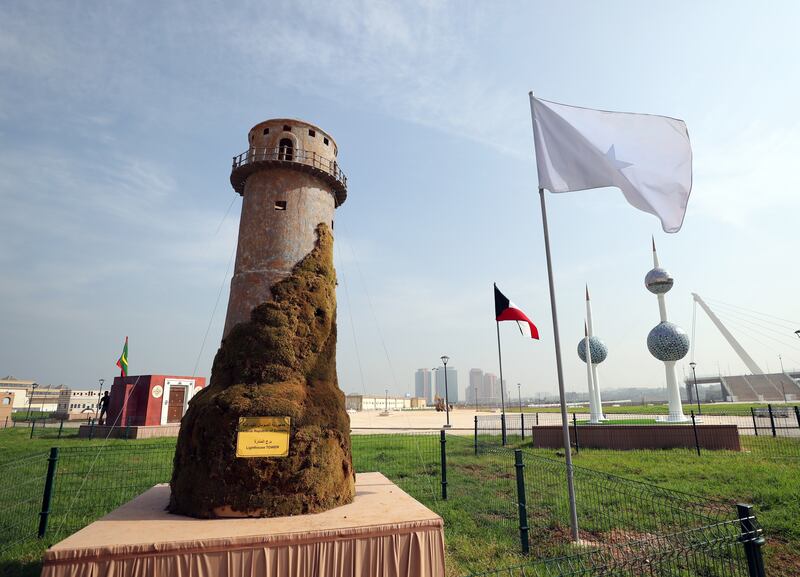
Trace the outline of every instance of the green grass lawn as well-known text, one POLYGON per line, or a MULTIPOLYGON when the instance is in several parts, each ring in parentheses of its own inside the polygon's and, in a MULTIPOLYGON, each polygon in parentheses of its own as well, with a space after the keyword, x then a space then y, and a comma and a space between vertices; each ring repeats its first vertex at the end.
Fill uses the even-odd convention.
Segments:
POLYGON ((51 412, 47 412, 32 410, 29 413, 26 409, 25 411, 21 411, 13 412, 11 416, 13 421, 19 422, 23 422, 28 420, 39 419, 48 419, 52 417, 53 413, 51 412))
MULTIPOLYGON (((637 535, 704 522, 703 515, 732 514, 737 501, 753 503, 768 537, 767 554, 769 577, 786 577, 800 573, 800 484, 798 459, 769 459, 758 453, 704 452, 701 458, 689 450, 621 452, 590 449, 574 456, 581 526, 585 536, 600 542, 622 529, 637 535), (678 501, 657 497, 639 498, 635 483, 625 490, 584 468, 610 473, 721 502, 708 509, 691 498, 678 501)), ((0 544, 20 531, 35 532, 43 482, 42 465, 51 446, 62 447, 56 483, 52 517, 47 539, 24 542, 0 557, 0 575, 38 576, 41 554, 45 547, 120 505, 154 484, 169 480, 174 439, 143 441, 28 438, 28 429, 0 429, 0 467, 4 477, 0 489, 0 544)), ((471 437, 448 436, 448 501, 442 501, 438 435, 353 435, 353 457, 357 472, 381 471, 409 493, 445 519, 448 577, 520 563, 513 461, 509 452, 483 452, 475 459, 471 437)), ((555 451, 526 449, 526 476, 532 552, 536 556, 549 557, 576 552, 569 542, 563 466, 555 451)), ((497 437, 485 437, 481 441, 497 444, 497 437)), ((752 439, 752 443, 769 443, 771 439, 752 439)), ((510 441, 525 445, 513 435, 510 441)))

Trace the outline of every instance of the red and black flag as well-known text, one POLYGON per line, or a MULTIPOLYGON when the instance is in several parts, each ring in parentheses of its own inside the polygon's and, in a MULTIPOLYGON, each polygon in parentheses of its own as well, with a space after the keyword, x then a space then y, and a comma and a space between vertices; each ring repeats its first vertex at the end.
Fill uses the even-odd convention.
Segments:
POLYGON ((539 339, 538 329, 525 313, 513 304, 506 296, 501 293, 495 283, 494 290, 496 321, 518 321, 526 322, 530 328, 531 338, 535 339, 539 339))

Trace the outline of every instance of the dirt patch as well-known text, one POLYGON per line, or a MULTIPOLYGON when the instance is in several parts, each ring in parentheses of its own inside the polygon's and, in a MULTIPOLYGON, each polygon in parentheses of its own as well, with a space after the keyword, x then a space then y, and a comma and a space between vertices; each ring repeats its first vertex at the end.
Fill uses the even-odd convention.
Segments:
POLYGON ((764 549, 766 570, 766 574, 772 577, 797 577, 800 573, 800 547, 795 543, 790 543, 768 535, 764 549))
POLYGON ((175 455, 169 511, 202 518, 214 517, 216 508, 226 508, 246 515, 271 517, 319 512, 353 501, 354 479, 348 421, 343 394, 338 387, 336 372, 336 307, 332 233, 326 225, 319 224, 317 246, 294 268, 292 275, 271 287, 273 299, 253 309, 250 321, 235 326, 225 338, 215 358, 209 386, 194 396, 182 421, 175 455), (281 458, 235 458, 238 417, 258 417, 287 416, 291 418, 289 456, 281 458))

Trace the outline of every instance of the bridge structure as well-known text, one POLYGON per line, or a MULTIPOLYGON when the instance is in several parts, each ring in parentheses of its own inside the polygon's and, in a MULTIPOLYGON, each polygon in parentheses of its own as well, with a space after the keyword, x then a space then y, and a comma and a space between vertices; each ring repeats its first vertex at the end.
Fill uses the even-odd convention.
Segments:
MULTIPOLYGON (((689 402, 694 402, 695 385, 720 385, 722 400, 737 402, 787 402, 800 401, 800 371, 784 371, 773 373, 764 371, 745 349, 711 307, 696 293, 692 293, 694 303, 703 310, 750 372, 749 374, 724 376, 720 375, 696 377, 696 382, 693 374, 684 378, 689 402)), ((693 320, 692 334, 694 334, 696 314, 693 320)))

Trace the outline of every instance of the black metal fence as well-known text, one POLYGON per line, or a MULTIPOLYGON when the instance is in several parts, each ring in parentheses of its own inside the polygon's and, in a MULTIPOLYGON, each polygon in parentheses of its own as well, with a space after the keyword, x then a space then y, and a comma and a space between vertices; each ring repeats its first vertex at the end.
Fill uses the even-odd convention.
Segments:
POLYGON ((47 465, 48 451, 41 451, 13 461, 0 464, 2 480, 0 484, 0 553, 36 537, 37 533, 48 469, 47 465))
POLYGON ((594 548, 586 552, 552 559, 532 560, 513 566, 476 573, 472 573, 469 577, 583 577, 599 575, 624 577, 657 576, 704 576, 745 577, 762 575, 759 551, 763 539, 757 526, 747 519, 723 523, 713 527, 691 530, 676 534, 629 542, 623 546, 594 548))
MULTIPOLYGON (((731 505, 575 466, 574 475, 582 542, 578 555, 569 531, 569 509, 565 486, 565 466, 562 461, 543 457, 530 450, 476 445, 472 431, 424 431, 373 430, 352 432, 353 460, 357 473, 378 470, 443 517, 451 558, 474 575, 702 575, 709 577, 760 575, 761 531, 751 510, 737 511, 731 505), (482 566, 473 556, 488 547, 492 552, 490 566, 482 566)), ((5 480, 0 488, 0 558, 15 554, 15 548, 44 535, 44 544, 67 536, 158 483, 168 482, 172 468, 174 439, 62 447, 0 465, 5 480)))

